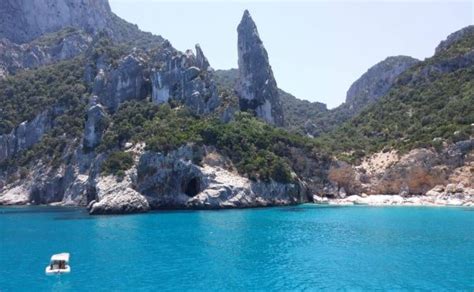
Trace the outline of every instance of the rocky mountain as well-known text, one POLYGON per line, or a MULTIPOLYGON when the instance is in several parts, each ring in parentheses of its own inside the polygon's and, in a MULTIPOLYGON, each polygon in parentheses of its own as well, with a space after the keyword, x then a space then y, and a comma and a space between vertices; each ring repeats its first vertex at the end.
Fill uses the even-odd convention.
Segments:
MULTIPOLYGON (((0 84, 0 204, 54 204, 88 206, 93 214, 138 212, 162 208, 217 208, 248 207, 297 203, 309 200, 309 190, 323 187, 330 160, 322 154, 312 151, 313 141, 276 129, 244 113, 239 113, 238 96, 217 86, 214 72, 200 47, 184 52, 176 51, 167 40, 132 29, 131 25, 111 14, 105 1, 83 6, 77 11, 68 11, 80 3, 57 0, 34 4, 51 8, 56 13, 31 16, 24 2, 2 4, 13 10, 4 10, 5 14, 20 13, 29 21, 46 16, 54 18, 39 30, 23 30, 18 39, 3 39, 5 50, 0 53, 4 77, 0 84), (95 16, 79 21, 75 14, 83 13, 81 9, 93 9, 95 13, 106 13, 92 31, 87 25, 94 22, 95 16), (125 40, 120 36, 133 32, 133 38, 125 40)), ((267 61, 266 76, 244 75, 248 83, 259 84, 264 76, 273 79, 267 59, 259 59, 264 51, 255 51, 255 35, 251 35, 247 42, 251 48, 243 61, 243 73, 256 61, 267 61)), ((263 96, 271 105, 278 100, 273 94, 263 96)), ((278 124, 281 117, 272 110, 270 117, 278 124)), ((250 17, 247 11, 244 20, 250 17)))
POLYGON ((238 33, 238 62, 239 66, 238 70, 239 74, 236 89, 239 98, 240 108, 245 111, 250 110, 255 112, 256 116, 273 125, 284 126, 284 120, 283 111, 276 82, 268 59, 268 55, 259 36, 257 28, 247 9, 245 11, 243 17, 237 29, 238 33))

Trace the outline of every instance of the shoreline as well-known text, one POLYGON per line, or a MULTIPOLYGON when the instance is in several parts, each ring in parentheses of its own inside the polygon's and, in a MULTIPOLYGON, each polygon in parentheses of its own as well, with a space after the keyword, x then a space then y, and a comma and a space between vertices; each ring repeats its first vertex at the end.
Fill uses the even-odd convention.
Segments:
POLYGON ((382 207, 386 206, 429 207, 474 207, 474 195, 460 196, 450 196, 446 197, 421 195, 419 196, 403 197, 399 195, 368 195, 364 196, 352 195, 345 198, 330 199, 325 197, 313 196, 314 203, 319 205, 340 206, 378 206, 382 207))
MULTIPOLYGON (((292 207, 304 205, 308 205, 334 207, 342 206, 349 207, 430 207, 467 208, 474 208, 474 196, 471 200, 463 201, 461 204, 453 202, 447 203, 435 202, 431 202, 427 196, 415 196, 406 198, 396 195, 369 195, 365 198, 357 195, 353 195, 345 198, 333 199, 329 199, 325 197, 313 196, 314 202, 306 202, 298 204, 260 206, 235 208, 212 208, 208 209, 190 208, 167 208, 153 209, 147 212, 136 213, 110 214, 88 214, 92 216, 115 216, 141 214, 175 211, 211 211, 215 212, 232 210, 259 209, 285 207, 292 207), (386 197, 397 197, 390 200, 386 197)), ((40 205, 30 204, 0 205, 1 209, 34 207, 39 208, 48 208, 78 210, 88 210, 87 206, 80 206, 53 204, 40 205)))

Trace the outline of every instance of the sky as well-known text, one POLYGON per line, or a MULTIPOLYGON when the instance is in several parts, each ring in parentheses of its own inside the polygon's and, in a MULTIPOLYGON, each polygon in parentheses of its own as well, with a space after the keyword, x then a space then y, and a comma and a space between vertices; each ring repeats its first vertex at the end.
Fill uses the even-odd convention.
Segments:
POLYGON ((301 0, 297 1, 267 0, 254 1, 246 0, 235 1, 213 0, 109 0, 113 11, 119 16, 130 22, 138 25, 140 29, 160 35, 169 40, 174 47, 182 51, 193 47, 199 42, 213 69, 237 68, 237 34, 236 29, 244 10, 248 9, 257 25, 260 36, 267 50, 272 68, 279 87, 301 99, 326 103, 330 109, 344 102, 347 91, 351 84, 372 66, 389 56, 408 55, 422 60, 433 55, 435 47, 452 32, 474 23, 474 0, 431 1, 421 0, 415 1, 325 0, 301 0))

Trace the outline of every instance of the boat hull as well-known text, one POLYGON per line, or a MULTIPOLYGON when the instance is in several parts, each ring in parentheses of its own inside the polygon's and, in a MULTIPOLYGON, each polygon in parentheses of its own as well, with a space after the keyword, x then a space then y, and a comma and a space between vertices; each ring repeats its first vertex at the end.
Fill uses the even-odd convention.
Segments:
POLYGON ((57 275, 70 273, 71 269, 69 266, 67 266, 63 269, 51 269, 50 265, 45 268, 45 274, 48 275, 57 275))

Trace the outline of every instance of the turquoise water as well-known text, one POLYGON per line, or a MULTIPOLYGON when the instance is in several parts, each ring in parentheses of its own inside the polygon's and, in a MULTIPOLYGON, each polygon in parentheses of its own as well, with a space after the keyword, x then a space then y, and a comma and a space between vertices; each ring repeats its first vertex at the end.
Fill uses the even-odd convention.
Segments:
POLYGON ((126 216, 92 217, 87 215, 84 210, 43 207, 0 208, 0 291, 80 291, 213 290, 347 290, 474 290, 474 210, 459 208, 420 208, 322 207, 304 205, 297 207, 218 211, 178 211, 126 216), (52 253, 70 251, 72 273, 61 277, 45 277, 44 270, 52 253))

